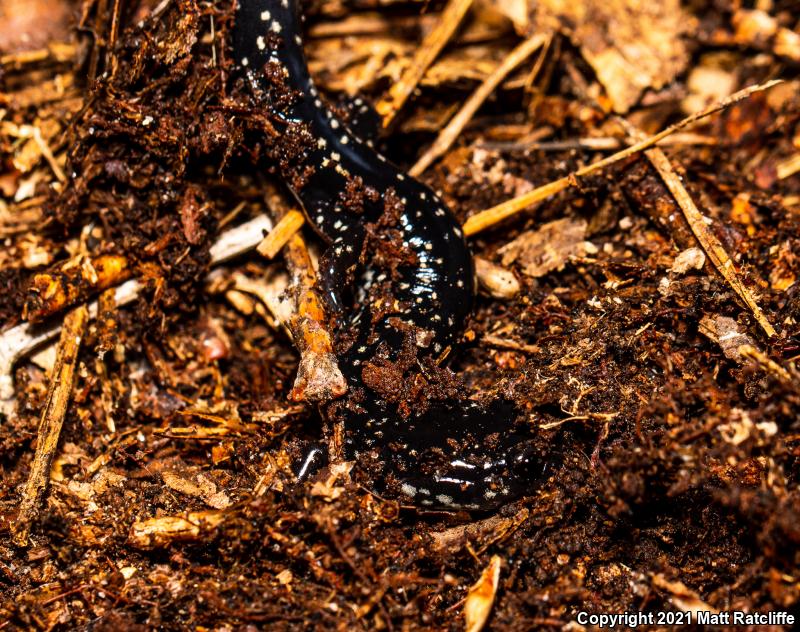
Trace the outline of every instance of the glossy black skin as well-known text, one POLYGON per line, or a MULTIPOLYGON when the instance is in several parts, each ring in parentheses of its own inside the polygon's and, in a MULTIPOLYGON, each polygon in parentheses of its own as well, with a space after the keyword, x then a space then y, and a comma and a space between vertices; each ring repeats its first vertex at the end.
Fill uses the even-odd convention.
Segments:
MULTIPOLYGON (((386 317, 373 324, 364 297, 372 282, 390 283, 391 293, 404 307, 392 316, 429 333, 426 346, 418 347, 418 357, 436 357, 456 339, 473 307, 474 288, 472 259, 458 221, 429 187, 406 175, 351 132, 322 102, 309 74, 303 50, 300 20, 295 0, 240 0, 234 36, 234 57, 253 85, 270 93, 277 69, 285 85, 297 94, 291 102, 269 103, 271 114, 288 127, 294 122, 307 125, 315 142, 302 158, 303 166, 313 165, 313 174, 299 187, 292 188, 313 227, 331 244, 320 262, 320 277, 328 305, 346 327, 357 331, 356 341, 340 358, 340 366, 351 387, 363 387, 360 368, 365 360, 372 358, 381 342, 395 360, 404 336, 386 317), (404 248, 414 253, 417 263, 399 268, 400 279, 359 265, 367 222, 373 222, 383 213, 385 197, 390 190, 401 203, 400 226, 404 248), (356 214, 342 207, 340 195, 354 176, 380 195, 380 199, 366 204, 363 214, 356 214), (339 294, 347 286, 355 283, 356 308, 348 307, 339 294)), ((376 453, 389 465, 391 483, 376 481, 377 489, 390 487, 417 505, 441 508, 489 509, 525 491, 529 483, 533 459, 527 440, 513 431, 516 413, 511 405, 497 400, 486 410, 471 402, 454 401, 436 405, 424 414, 402 419, 395 409, 367 390, 368 398, 346 416, 348 459, 376 453)))

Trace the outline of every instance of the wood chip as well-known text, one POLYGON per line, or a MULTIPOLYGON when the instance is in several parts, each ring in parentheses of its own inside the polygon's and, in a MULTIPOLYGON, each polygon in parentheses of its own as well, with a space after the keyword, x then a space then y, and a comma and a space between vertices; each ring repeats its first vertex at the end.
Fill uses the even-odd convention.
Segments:
POLYGON ((681 252, 674 260, 670 270, 673 274, 684 275, 691 270, 701 270, 705 263, 706 259, 705 255, 701 249, 695 247, 691 247, 681 252))
POLYGON ((779 180, 785 179, 800 172, 800 151, 779 162, 776 167, 776 175, 779 180))
POLYGON ((745 333, 739 331, 738 322, 729 316, 705 314, 699 324, 699 331, 713 341, 719 344, 726 357, 740 364, 744 362, 740 348, 744 345, 754 346, 754 341, 745 333))
POLYGON ((697 613, 698 612, 711 612, 715 613, 719 611, 706 602, 702 600, 696 592, 686 586, 683 582, 676 580, 670 580, 661 574, 652 574, 651 579, 653 586, 667 593, 667 597, 672 604, 681 611, 697 613))
POLYGON ((475 271, 480 287, 484 289, 492 296, 499 299, 510 299, 517 295, 520 291, 520 284, 512 272, 481 257, 474 257, 475 271))
POLYGON ((796 61, 800 61, 800 34, 785 27, 780 26, 776 18, 761 10, 738 9, 734 14, 731 21, 735 29, 734 38, 737 44, 753 45, 763 48, 771 48, 775 54, 796 61))
POLYGON ((200 512, 190 512, 184 516, 163 516, 135 522, 132 526, 129 538, 129 543, 136 548, 145 549, 164 548, 175 542, 189 542, 198 541, 212 537, 216 529, 233 514, 222 511, 202 511, 200 512))
POLYGON ((262 241, 257 247, 258 252, 267 259, 271 259, 275 257, 291 238, 303 225, 305 221, 304 215, 298 210, 292 209, 283 216, 273 229, 262 241))

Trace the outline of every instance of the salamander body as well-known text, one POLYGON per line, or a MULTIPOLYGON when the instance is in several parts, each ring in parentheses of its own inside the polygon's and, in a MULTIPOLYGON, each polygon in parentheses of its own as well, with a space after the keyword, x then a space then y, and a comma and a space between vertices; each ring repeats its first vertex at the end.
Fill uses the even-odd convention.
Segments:
POLYGON ((366 394, 345 412, 347 458, 375 458, 388 466, 376 489, 394 491, 417 505, 442 508, 489 509, 526 491, 537 466, 529 437, 515 431, 516 410, 510 403, 498 399, 487 407, 459 400, 436 402, 421 413, 399 414, 397 407, 364 388, 364 370, 375 356, 392 363, 408 355, 410 335, 417 363, 438 358, 455 341, 474 305, 473 263, 460 225, 440 198, 425 185, 403 173, 359 137, 323 102, 310 76, 305 59, 300 18, 296 0, 239 0, 234 36, 234 58, 254 88, 265 100, 277 130, 307 139, 301 154, 286 160, 282 167, 285 180, 304 209, 310 223, 330 245, 320 263, 320 282, 329 308, 350 333, 351 343, 338 360, 352 390, 366 394), (365 240, 382 239, 402 251, 402 262, 393 266, 365 260, 365 240), (380 288, 381 296, 393 296, 392 306, 378 313, 369 293, 380 288), (350 301, 343 297, 349 288, 350 301))

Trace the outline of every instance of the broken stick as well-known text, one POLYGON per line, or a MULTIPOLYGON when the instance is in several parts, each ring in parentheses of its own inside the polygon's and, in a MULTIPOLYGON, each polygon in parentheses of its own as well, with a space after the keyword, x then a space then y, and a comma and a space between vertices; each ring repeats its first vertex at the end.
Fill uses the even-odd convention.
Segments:
POLYGON ((474 116, 480 107, 506 77, 511 72, 544 44, 547 38, 544 34, 537 34, 521 42, 486 79, 464 104, 459 111, 439 134, 433 145, 429 148, 409 171, 409 175, 417 177, 427 169, 434 161, 448 150, 459 136, 467 124, 474 116))
MULTIPOLYGON (((289 397, 294 402, 313 402, 328 401, 344 394, 347 389, 347 383, 339 368, 333 345, 333 340, 321 297, 316 288, 316 272, 304 240, 298 230, 302 224, 303 214, 289 207, 281 190, 273 185, 268 183, 268 204, 280 218, 272 234, 278 232, 279 227, 297 224, 297 228, 275 239, 275 243, 283 241, 286 245, 283 251, 291 278, 290 292, 294 299, 294 312, 287 325, 300 355, 300 362, 294 385, 289 397), (298 225, 295 219, 285 220, 296 217, 301 220, 298 225)), ((265 255, 262 241, 258 251, 265 255)), ((267 251, 275 250, 273 245, 268 245, 267 251)), ((271 241, 269 235, 264 241, 271 241)))
POLYGON ((444 47, 451 39, 467 12, 473 4, 473 0, 450 0, 442 12, 437 26, 423 41, 418 48, 417 52, 399 80, 392 85, 387 94, 376 106, 376 111, 383 117, 383 126, 388 127, 398 112, 417 87, 425 73, 444 47))
POLYGON ((464 235, 470 236, 487 229, 504 220, 576 184, 577 179, 597 172, 627 157, 648 149, 675 132, 699 120, 724 109, 754 94, 768 89, 780 84, 782 80, 773 80, 765 83, 745 88, 701 111, 693 114, 673 125, 606 158, 578 170, 564 177, 537 188, 525 194, 507 201, 470 217, 463 225, 464 235))
MULTIPOLYGON (((645 150, 645 155, 658 172, 683 213, 695 237, 719 273, 751 311, 754 317, 769 338, 774 336, 776 331, 759 306, 754 296, 742 281, 733 261, 718 238, 709 229, 706 223, 706 219, 699 210, 663 151, 658 146, 645 150)), ((627 121, 621 120, 627 131, 634 139, 641 139, 644 135, 627 121)))
POLYGON ((56 449, 73 388, 73 381, 78 353, 88 318, 88 310, 86 306, 79 306, 66 315, 57 349, 56 361, 51 374, 46 403, 42 415, 37 434, 37 446, 29 476, 24 489, 17 519, 13 529, 15 543, 20 546, 27 545, 32 522, 35 518, 49 479, 51 463, 56 449))

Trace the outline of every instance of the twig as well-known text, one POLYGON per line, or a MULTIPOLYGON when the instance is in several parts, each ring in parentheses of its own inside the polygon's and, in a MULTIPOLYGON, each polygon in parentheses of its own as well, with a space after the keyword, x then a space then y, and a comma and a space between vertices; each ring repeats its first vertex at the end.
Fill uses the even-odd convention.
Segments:
MULTIPOLYGON (((3 121, 2 127, 4 132, 15 136, 21 139, 29 139, 34 141, 40 152, 51 168, 58 181, 63 183, 66 179, 65 175, 48 144, 42 135, 40 126, 25 124, 21 125, 17 125, 10 121, 3 121)), ((0 98, 1 103, 3 98, 0 98)))
MULTIPOLYGON (((676 174, 668 158, 660 148, 656 147, 644 151, 647 157, 656 169, 682 211, 695 237, 715 267, 751 311, 766 334, 771 337, 777 333, 762 311, 753 295, 742 282, 733 262, 720 241, 708 228, 705 219, 681 181, 680 175, 676 174)), ((624 119, 623 124, 634 139, 643 135, 624 119)))
POLYGON ((51 168, 58 181, 63 183, 66 179, 65 175, 52 152, 46 140, 42 137, 41 130, 38 126, 32 126, 31 129, 33 139, 39 148, 39 149, 51 168))
POLYGON ((111 16, 111 21, 109 37, 106 47, 106 67, 110 69, 110 73, 112 77, 116 75, 117 67, 117 59, 114 49, 116 45, 118 35, 120 19, 121 4, 120 0, 114 0, 111 16))
POLYGON ((73 387, 73 379, 78 353, 88 318, 88 309, 84 306, 79 306, 66 315, 57 350, 56 360, 50 378, 47 399, 42 415, 37 434, 37 446, 29 476, 24 489, 17 520, 14 526, 14 542, 20 546, 26 546, 32 522, 35 518, 48 482, 52 459, 57 446, 73 387))
POLYGON ((396 114, 414 91, 427 70, 456 31, 463 18, 472 5, 474 0, 450 0, 442 12, 437 26, 422 42, 410 64, 401 77, 390 89, 387 95, 377 104, 376 109, 383 119, 383 127, 388 127, 396 114))
POLYGON ((743 89, 699 112, 693 114, 658 133, 632 145, 625 149, 597 162, 582 168, 560 179, 539 187, 528 193, 481 212, 469 218, 462 227, 466 236, 470 236, 482 231, 526 209, 539 202, 576 184, 578 178, 597 172, 608 166, 653 146, 664 138, 689 125, 724 109, 756 93, 769 89, 783 81, 773 80, 768 82, 743 89))
POLYGON ((100 60, 100 53, 101 49, 105 44, 103 36, 103 24, 106 18, 107 4, 107 0, 99 0, 96 7, 94 22, 92 50, 88 70, 88 77, 93 81, 97 76, 100 60))
POLYGON ((275 226, 257 247, 258 253, 268 259, 274 258, 293 236, 301 228, 305 221, 304 215, 298 210, 292 209, 285 213, 275 226))
POLYGON ((505 78, 511 72, 544 44, 547 37, 541 34, 536 34, 518 45, 484 81, 476 91, 472 94, 459 111, 439 134, 432 146, 426 151, 409 171, 412 176, 418 176, 439 157, 447 151, 458 137, 479 108, 505 78))
POLYGON ((789 177, 799 172, 800 172, 800 152, 798 152, 778 163, 776 167, 776 174, 778 179, 781 180, 789 177))
POLYGON ((101 255, 93 259, 85 257, 69 260, 59 269, 51 273, 40 273, 35 275, 29 285, 28 294, 24 309, 24 318, 35 324, 65 308, 86 300, 91 294, 116 286, 130 278, 132 272, 125 257, 117 255, 101 255))
POLYGON ((790 372, 769 357, 761 350, 750 344, 743 344, 737 349, 742 357, 753 360, 766 371, 776 376, 785 383, 792 384, 794 381, 790 372))
POLYGON ((45 48, 34 50, 0 55, 0 66, 7 70, 20 70, 26 65, 37 63, 50 60, 60 63, 73 60, 77 52, 78 48, 76 45, 65 42, 53 42, 45 48))
POLYGON ((598 413, 591 412, 583 415, 574 415, 551 422, 538 425, 537 428, 541 430, 549 430, 557 427, 569 422, 576 421, 603 421, 607 423, 617 417, 619 413, 618 412, 598 413))
MULTIPOLYGON (((287 238, 284 254, 291 279, 291 293, 294 298, 294 313, 287 324, 301 357, 294 385, 289 397, 291 401, 304 402, 326 401, 342 395, 347 391, 347 383, 339 368, 333 346, 333 341, 322 300, 316 289, 316 273, 301 233, 295 231, 287 238)), ((277 232, 284 219, 293 215, 302 219, 302 214, 288 206, 280 190, 270 184, 268 188, 269 206, 283 216, 271 234, 277 232)), ((289 219, 286 224, 296 223, 296 220, 289 219)), ((276 237, 275 242, 282 241, 276 237)))
MULTIPOLYGON (((525 150, 547 152, 557 152, 575 150, 601 151, 616 150, 627 146, 621 138, 607 136, 587 137, 556 141, 542 141, 526 139, 514 141, 485 141, 476 143, 477 147, 485 149, 503 151, 520 151, 525 150)), ((719 139, 713 136, 699 134, 690 132, 681 134, 677 133, 663 140, 659 145, 699 145, 714 146, 720 144, 719 139)))
POLYGON ((483 337, 483 342, 492 347, 532 354, 537 354, 542 351, 541 347, 538 345, 525 344, 490 334, 488 334, 483 337))
POLYGON ((339 368, 334 350, 332 337, 328 329, 328 323, 321 300, 315 289, 316 276, 308 252, 301 236, 298 232, 289 240, 285 252, 286 262, 292 276, 292 284, 296 298, 296 312, 289 324, 295 344, 301 356, 296 379, 289 397, 293 401, 326 401, 343 395, 347 389, 347 383, 339 368))

